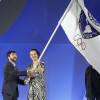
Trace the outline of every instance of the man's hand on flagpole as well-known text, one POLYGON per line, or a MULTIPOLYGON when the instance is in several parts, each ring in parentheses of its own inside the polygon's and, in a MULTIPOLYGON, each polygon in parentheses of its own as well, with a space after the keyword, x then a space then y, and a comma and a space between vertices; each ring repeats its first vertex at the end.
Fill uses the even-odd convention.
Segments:
POLYGON ((30 82, 30 77, 28 76, 27 75, 24 79, 25 84, 26 84, 30 82))

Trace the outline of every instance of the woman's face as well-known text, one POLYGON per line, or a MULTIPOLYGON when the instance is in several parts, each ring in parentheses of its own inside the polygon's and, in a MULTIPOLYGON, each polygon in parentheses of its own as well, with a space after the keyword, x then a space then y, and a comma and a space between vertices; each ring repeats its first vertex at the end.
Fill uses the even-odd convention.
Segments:
POLYGON ((30 51, 30 58, 33 60, 38 60, 38 56, 36 51, 30 51))

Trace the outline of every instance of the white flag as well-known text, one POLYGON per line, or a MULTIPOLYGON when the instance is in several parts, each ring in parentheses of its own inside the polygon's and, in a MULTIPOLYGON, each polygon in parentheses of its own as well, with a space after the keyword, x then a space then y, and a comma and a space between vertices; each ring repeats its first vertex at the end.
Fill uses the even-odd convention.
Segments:
POLYGON ((70 41, 83 56, 85 57, 89 64, 91 64, 100 74, 100 25, 96 20, 86 8, 84 5, 84 4, 83 0, 73 0, 73 1, 68 12, 65 17, 61 24, 61 25, 70 41))

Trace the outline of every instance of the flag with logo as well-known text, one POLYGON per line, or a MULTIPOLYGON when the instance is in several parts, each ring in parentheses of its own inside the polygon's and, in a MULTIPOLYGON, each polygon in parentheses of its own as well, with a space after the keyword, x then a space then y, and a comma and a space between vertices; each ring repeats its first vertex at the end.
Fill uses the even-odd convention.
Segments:
POLYGON ((67 36, 70 41, 81 54, 85 57, 89 64, 91 64, 100 74, 100 25, 97 21, 87 9, 84 4, 84 1, 82 0, 74 0, 70 1, 72 2, 67 13, 64 18, 61 24, 62 28, 63 28, 67 36))

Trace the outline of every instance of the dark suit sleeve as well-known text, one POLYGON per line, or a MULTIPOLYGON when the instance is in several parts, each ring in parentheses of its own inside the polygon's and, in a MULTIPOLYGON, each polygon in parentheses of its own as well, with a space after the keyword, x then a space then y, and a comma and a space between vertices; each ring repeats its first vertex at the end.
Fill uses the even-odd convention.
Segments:
POLYGON ((25 84, 24 80, 23 80, 18 77, 18 84, 22 85, 26 85, 25 84))
POLYGON ((18 76, 16 77, 21 76, 27 76, 27 71, 16 71, 13 66, 8 65, 8 66, 5 67, 6 74, 7 73, 8 73, 14 76, 18 76))
POLYGON ((87 86, 87 71, 86 69, 85 76, 85 86, 87 86))
POLYGON ((91 82, 91 78, 92 66, 88 66, 85 73, 85 85, 86 87, 89 86, 90 82, 91 82))

